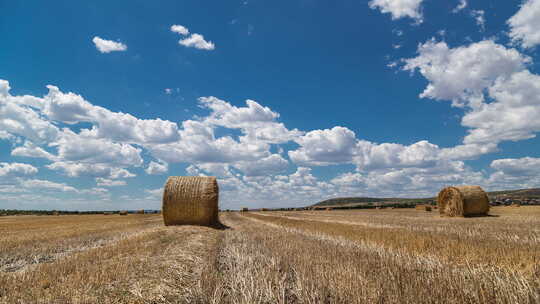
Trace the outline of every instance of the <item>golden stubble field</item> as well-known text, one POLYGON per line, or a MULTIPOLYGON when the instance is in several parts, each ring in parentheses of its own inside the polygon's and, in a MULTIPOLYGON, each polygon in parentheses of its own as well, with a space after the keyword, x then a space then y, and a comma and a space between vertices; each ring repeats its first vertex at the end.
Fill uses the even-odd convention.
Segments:
POLYGON ((540 207, 492 207, 491 217, 469 218, 440 218, 436 212, 396 209, 345 211, 316 211, 221 213, 220 218, 226 229, 189 226, 164 227, 160 215, 97 215, 0 217, 0 303, 540 303, 540 207))

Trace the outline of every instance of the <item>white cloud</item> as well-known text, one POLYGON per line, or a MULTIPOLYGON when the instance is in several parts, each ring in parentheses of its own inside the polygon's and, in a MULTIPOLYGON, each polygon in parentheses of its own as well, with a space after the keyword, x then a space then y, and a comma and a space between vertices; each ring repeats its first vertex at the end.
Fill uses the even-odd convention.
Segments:
POLYGON ((203 35, 194 33, 189 36, 189 37, 179 40, 179 44, 187 47, 191 47, 204 50, 214 50, 215 46, 213 42, 205 40, 203 35))
POLYGON ((17 176, 32 175, 37 173, 38 172, 37 168, 31 165, 22 163, 12 163, 0 162, 0 177, 10 177, 17 176))
POLYGON ((438 42, 431 40, 419 46, 418 50, 419 56, 405 60, 404 70, 412 71, 417 70, 430 82, 420 97, 441 100, 451 100, 454 106, 467 106, 474 107, 482 103, 482 92, 491 85, 500 77, 507 77, 516 72, 524 69, 525 65, 530 62, 530 58, 521 54, 516 49, 508 49, 489 40, 479 42, 451 49, 445 42, 438 42))
POLYGON ((437 99, 451 100, 454 106, 469 108, 462 119, 461 124, 469 129, 468 134, 464 139, 464 146, 456 147, 454 151, 462 153, 471 148, 475 151, 479 151, 478 147, 483 147, 484 152, 491 152, 495 150, 498 143, 502 141, 516 141, 535 137, 535 133, 540 131, 540 123, 537 118, 540 114, 540 76, 533 74, 525 68, 531 60, 514 49, 509 49, 490 41, 484 41, 461 47, 451 49, 443 42, 429 41, 419 47, 419 57, 407 60, 404 69, 412 71, 418 68, 420 72, 430 83, 420 96, 437 99))
POLYGON ((509 37, 516 43, 520 43, 523 48, 532 48, 539 44, 540 44, 540 0, 525 0, 517 13, 509 19, 507 23, 510 27, 509 37))
POLYGON ((48 85, 49 93, 45 96, 44 101, 43 113, 52 120, 59 121, 69 124, 75 124, 81 122, 91 122, 97 125, 92 131, 93 136, 119 141, 135 143, 161 143, 174 141, 178 139, 178 129, 176 123, 159 119, 139 119, 131 115, 120 112, 113 112, 100 106, 96 106, 87 101, 79 95, 70 92, 66 93, 61 92, 57 87, 48 85))
POLYGON ((26 141, 23 146, 20 146, 15 148, 11 151, 11 155, 14 156, 25 157, 38 158, 42 158, 50 160, 55 160, 56 156, 46 151, 40 147, 35 145, 31 142, 30 141, 26 141))
POLYGON ((35 179, 31 179, 29 180, 22 180, 20 183, 22 187, 27 188, 33 190, 58 190, 64 192, 77 192, 79 191, 75 188, 64 183, 58 183, 46 180, 35 179))
POLYGON ((536 175, 540 175, 540 158, 524 157, 525 158, 513 159, 501 159, 495 160, 491 162, 490 167, 491 167, 508 175, 518 176, 520 177, 536 175))
POLYGON ((127 46, 125 44, 118 42, 103 39, 97 36, 95 36, 92 40, 99 52, 104 53, 109 53, 115 51, 125 51, 127 50, 127 46))
POLYGON ((114 180, 103 178, 98 177, 96 180, 97 186, 108 187, 123 186, 127 185, 126 181, 122 180, 114 180))
POLYGON ((398 19, 405 17, 409 17, 417 20, 418 23, 422 22, 422 18, 421 5, 424 0, 373 0, 369 2, 370 9, 379 9, 383 13, 390 13, 393 20, 398 19))
POLYGON ((459 4, 451 11, 454 13, 456 13, 462 10, 467 7, 468 3, 467 4, 467 0, 460 0, 459 4))
POLYGON ((83 135, 77 134, 68 129, 64 129, 62 134, 58 140, 51 144, 57 147, 59 158, 64 160, 91 163, 106 163, 118 166, 138 166, 142 165, 143 161, 140 155, 142 149, 136 148, 129 144, 112 142, 106 139, 94 138, 83 135))
POLYGON ((148 174, 153 175, 157 175, 166 173, 168 170, 168 164, 163 162, 157 162, 151 161, 145 171, 148 174))
POLYGON ((171 31, 179 34, 184 35, 184 36, 189 34, 189 30, 185 27, 181 25, 172 25, 170 28, 171 31))
POLYGON ((356 150, 356 137, 354 132, 344 127, 337 126, 331 129, 319 130, 315 130, 307 133, 303 136, 295 140, 300 146, 299 150, 289 151, 289 156, 293 162, 300 164, 319 165, 328 165, 342 163, 347 163, 351 162, 356 150))
POLYGON ((59 162, 55 162, 46 166, 48 169, 60 171, 64 174, 70 177, 79 177, 83 176, 100 177, 108 178, 112 179, 123 178, 135 177, 136 175, 123 168, 112 167, 108 164, 98 163, 87 163, 64 161, 59 162))
POLYGON ((257 176, 270 175, 280 173, 286 170, 290 163, 279 154, 273 154, 265 158, 255 161, 243 161, 233 164, 233 166, 243 172, 247 176, 257 176))

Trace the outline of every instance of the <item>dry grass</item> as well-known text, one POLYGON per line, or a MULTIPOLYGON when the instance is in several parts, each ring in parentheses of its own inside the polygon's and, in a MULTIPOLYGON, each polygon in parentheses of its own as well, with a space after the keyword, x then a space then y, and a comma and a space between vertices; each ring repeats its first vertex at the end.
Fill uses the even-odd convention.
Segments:
POLYGON ((191 226, 162 226, 161 216, 152 215, 108 216, 0 217, 0 281, 0 303, 540 303, 540 208, 524 206, 520 208, 493 208, 490 217, 468 219, 462 218, 442 218, 433 213, 396 209, 320 212, 313 211, 248 213, 221 213, 221 221, 232 229, 221 230, 191 226))

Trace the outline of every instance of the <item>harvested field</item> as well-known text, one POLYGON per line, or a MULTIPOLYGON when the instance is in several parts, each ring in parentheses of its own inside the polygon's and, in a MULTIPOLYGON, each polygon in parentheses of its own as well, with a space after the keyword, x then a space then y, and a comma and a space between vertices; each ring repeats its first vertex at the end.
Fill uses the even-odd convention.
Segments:
POLYGON ((136 214, 125 217, 110 215, 43 217, 32 216, 0 217, 0 284, 0 303, 540 303, 540 207, 523 206, 519 208, 494 207, 489 213, 493 216, 477 218, 442 218, 436 213, 405 209, 309 211, 228 213, 220 213, 221 222, 229 228, 223 230, 194 226, 163 226, 161 216, 136 214))

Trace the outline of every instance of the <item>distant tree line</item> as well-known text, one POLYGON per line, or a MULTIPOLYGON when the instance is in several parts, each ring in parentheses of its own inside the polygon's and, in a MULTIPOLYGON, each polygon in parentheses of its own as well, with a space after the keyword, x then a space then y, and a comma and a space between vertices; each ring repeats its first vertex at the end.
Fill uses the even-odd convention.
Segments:
MULTIPOLYGON (((112 214, 117 214, 121 211, 97 211, 99 210, 93 211, 73 211, 51 210, 28 210, 6 209, 0 209, 0 216, 21 215, 83 215, 98 214, 102 214, 105 212, 112 214)), ((158 210, 145 210, 145 213, 158 213, 158 210)), ((135 213, 135 210, 131 210, 127 213, 135 213)))

